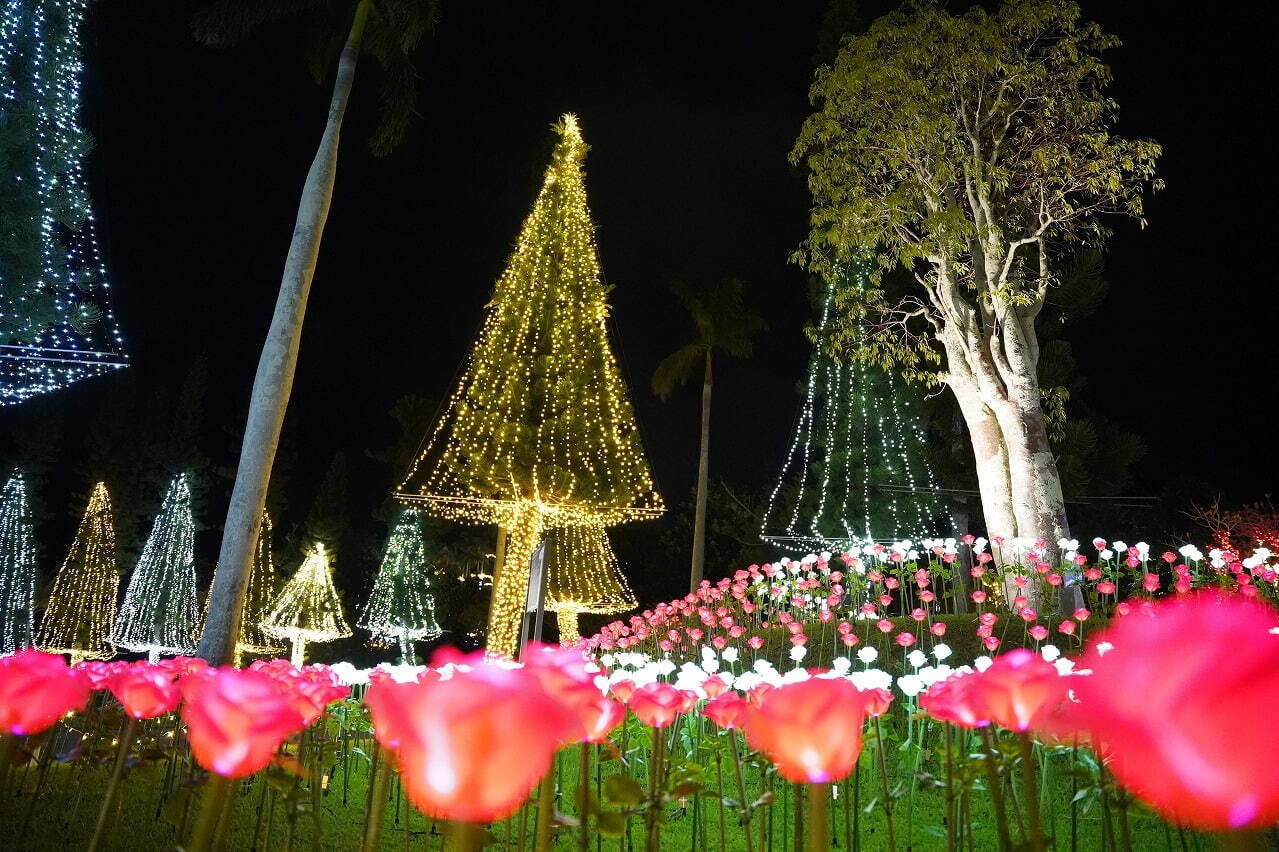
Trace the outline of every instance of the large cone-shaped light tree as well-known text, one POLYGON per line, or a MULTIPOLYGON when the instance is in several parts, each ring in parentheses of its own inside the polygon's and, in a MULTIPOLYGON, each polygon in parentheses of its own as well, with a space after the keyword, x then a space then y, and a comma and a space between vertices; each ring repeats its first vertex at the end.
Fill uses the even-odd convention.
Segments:
POLYGON ((196 589, 193 546, 194 525, 187 475, 181 474, 172 481, 128 586, 116 620, 111 640, 114 645, 134 652, 146 652, 153 661, 161 654, 189 654, 194 652, 200 628, 200 615, 196 589))
POLYGON ((842 355, 863 364, 898 365, 907 376, 950 387, 969 430, 988 535, 1047 541, 1051 547, 1068 532, 1062 489, 1040 399, 1037 317, 1053 293, 1064 250, 1105 240, 1108 217, 1143 218, 1144 192, 1156 182, 1157 143, 1115 135, 1116 105, 1107 90, 1112 76, 1100 55, 1119 41, 1081 18, 1079 6, 1068 0, 1007 0, 993 14, 978 6, 959 16, 936 4, 913 4, 879 19, 864 33, 844 40, 834 65, 819 69, 810 94, 817 108, 805 124, 791 158, 808 166, 814 201, 811 234, 803 255, 819 272, 863 251, 879 249, 883 267, 901 266, 913 274, 913 288, 903 296, 886 288, 878 271, 865 288, 842 291, 842 355))
POLYGON ((109 496, 104 481, 95 486, 69 552, 55 579, 39 629, 37 647, 50 653, 69 654, 74 662, 87 659, 107 659, 115 655, 115 648, 110 644, 121 577, 115 551, 116 543, 109 496))
POLYGON ((416 664, 413 642, 435 638, 442 632, 436 621, 433 599, 430 594, 430 583, 420 513, 405 509, 400 515, 391 533, 373 589, 358 624, 369 631, 378 644, 397 643, 405 664, 416 664))
POLYGON ((266 635, 290 641, 292 645, 291 659, 294 665, 300 666, 305 662, 305 646, 311 642, 327 642, 353 634, 345 618, 340 598, 334 585, 329 555, 323 544, 316 544, 292 578, 287 582, 276 599, 262 617, 260 628, 266 635))
POLYGON ((16 469, 0 491, 0 654, 7 654, 32 645, 34 637, 35 551, 33 527, 28 505, 25 478, 16 469))
POLYGON ((499 562, 494 582, 487 641, 490 651, 515 654, 533 554, 548 528, 569 526, 604 526, 660 514, 663 505, 653 485, 627 391, 608 340, 608 308, 583 181, 583 160, 587 150, 575 117, 567 114, 554 128, 559 137, 540 192, 518 238, 513 255, 499 280, 461 377, 418 458, 400 488, 398 496, 441 517, 499 525, 499 562))
POLYGON ((556 613, 561 643, 569 643, 581 638, 577 627, 579 614, 617 614, 635 608, 637 601, 610 543, 606 529, 600 526, 572 526, 557 528, 549 533, 546 540, 547 583, 545 609, 556 613))

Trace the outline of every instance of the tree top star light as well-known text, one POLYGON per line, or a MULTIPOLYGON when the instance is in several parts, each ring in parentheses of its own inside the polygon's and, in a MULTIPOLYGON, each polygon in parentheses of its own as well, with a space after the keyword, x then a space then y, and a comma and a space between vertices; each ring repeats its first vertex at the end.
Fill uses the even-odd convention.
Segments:
POLYGON ((610 525, 660 514, 664 505, 655 490, 626 388, 609 342, 607 288, 603 283, 583 179, 583 160, 588 149, 575 116, 565 115, 554 128, 559 138, 542 187, 494 293, 460 379, 397 496, 436 515, 472 523, 496 523, 506 534, 504 558, 496 573, 487 647, 496 652, 514 654, 526 595, 530 558, 547 528, 610 525))
POLYGON ((109 284, 98 244, 83 164, 92 142, 77 122, 83 66, 79 34, 89 0, 9 0, 0 11, 0 160, 5 172, 0 179, 0 405, 10 405, 127 364, 122 341, 108 300, 109 284))

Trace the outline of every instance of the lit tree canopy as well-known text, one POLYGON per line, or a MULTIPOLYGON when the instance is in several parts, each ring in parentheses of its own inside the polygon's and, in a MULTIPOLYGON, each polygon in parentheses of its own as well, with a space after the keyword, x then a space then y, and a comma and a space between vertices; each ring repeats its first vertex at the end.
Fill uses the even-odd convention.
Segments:
POLYGON ((276 599, 263 615, 260 628, 266 635, 291 641, 293 645, 293 663, 300 666, 305 659, 305 645, 309 642, 325 642, 352 635, 351 630, 345 618, 339 596, 333 582, 330 560, 324 545, 317 543, 308 554, 295 574, 287 582, 276 599))
POLYGON ((116 544, 109 497, 105 482, 99 482, 95 486, 69 552, 55 579, 39 629, 37 646, 46 652, 70 654, 75 659, 107 659, 115 655, 110 638, 116 614, 116 605, 121 576, 115 552, 116 544))
POLYGON ((663 506, 654 489, 631 404, 608 340, 607 289, 602 280, 583 179, 583 162, 587 149, 575 117, 567 114, 554 128, 559 138, 540 193, 520 232, 513 255, 499 280, 461 377, 423 451, 400 488, 399 496, 438 515, 476 523, 496 523, 510 534, 504 566, 499 568, 490 620, 489 649, 513 653, 532 553, 547 527, 583 524, 610 524, 659 514, 663 506))
POLYGON ((638 606, 635 595, 622 571, 605 529, 599 526, 587 527, 578 526, 553 529, 547 536, 547 586, 545 609, 552 611, 573 611, 581 613, 612 614, 624 612, 638 606))
POLYGON ((195 652, 200 626, 200 616, 197 598, 193 546, 194 525, 187 476, 183 474, 174 478, 167 492, 137 565, 130 579, 115 625, 111 643, 131 651, 144 651, 154 657, 161 653, 188 654, 195 652))
POLYGON ((415 510, 403 510, 393 529, 371 594, 358 625, 372 632, 375 642, 399 642, 406 662, 413 662, 412 642, 437 637, 441 632, 435 618, 433 597, 429 594, 430 584, 425 545, 423 540, 420 515, 415 510))
POLYGON ((1107 92, 1111 74, 1099 55, 1119 42, 1085 20, 1070 0, 1005 0, 994 14, 977 5, 957 17, 936 4, 910 5, 877 20, 865 34, 845 39, 834 65, 820 69, 811 91, 817 109, 806 122, 791 157, 807 166, 814 205, 810 238, 803 257, 819 270, 878 246, 883 267, 903 265, 913 272, 918 287, 900 300, 888 297, 877 274, 866 287, 841 292, 842 322, 835 336, 842 355, 862 363, 901 367, 908 377, 950 386, 970 429, 988 532, 1056 540, 1067 531, 1060 485, 1044 424, 1036 373, 1038 346, 1034 324, 1053 284, 1056 256, 1063 247, 1106 238, 1105 215, 1143 218, 1143 192, 1154 180, 1157 143, 1120 137, 1112 132, 1117 105, 1107 92))
POLYGON ((14 470, 0 492, 0 655, 32 646, 34 637, 35 548, 25 480, 21 473, 14 470))
POLYGON ((77 120, 83 64, 80 47, 80 29, 89 0, 11 0, 0 14, 0 179, 0 405, 13 404, 80 379, 123 366, 122 343, 107 301, 106 271, 98 248, 83 163, 92 142, 77 120))

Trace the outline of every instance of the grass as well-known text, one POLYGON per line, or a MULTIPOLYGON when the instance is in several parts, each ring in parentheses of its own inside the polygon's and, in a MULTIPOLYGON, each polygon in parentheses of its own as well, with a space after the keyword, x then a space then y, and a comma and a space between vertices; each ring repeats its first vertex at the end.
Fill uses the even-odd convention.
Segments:
MULTIPOLYGON (((334 721, 311 733, 305 748, 325 769, 309 782, 277 766, 238 787, 226 848, 238 850, 358 850, 368 799, 370 740, 365 732, 353 732, 362 717, 355 716, 345 736, 334 721)), ((63 733, 32 744, 26 764, 14 770, 8 795, 0 807, 6 849, 79 850, 88 843, 111 769, 111 716, 100 710, 105 723, 80 735, 63 733)), ((205 775, 191 766, 183 748, 166 748, 171 722, 148 723, 105 837, 104 850, 173 849, 179 832, 193 823, 205 775)), ((722 798, 738 799, 725 735, 697 716, 676 731, 674 770, 703 789, 663 808, 662 849, 739 850, 746 848, 736 812, 722 798)), ((886 727, 885 752, 898 850, 945 850, 943 770, 938 728, 897 715, 886 727)), ((1116 849, 1118 810, 1112 807, 1108 834, 1093 765, 1058 748, 1040 754, 1045 819, 1058 850, 1116 849)), ((833 848, 870 851, 889 849, 875 738, 869 737, 856 776, 836 786, 830 813, 833 848)), ((772 791, 774 802, 756 809, 752 826, 756 852, 802 849, 804 811, 798 789, 750 761, 745 774, 749 801, 772 791)), ((646 789, 649 733, 633 718, 613 737, 619 748, 590 764, 590 781, 605 810, 620 810, 603 792, 608 777, 624 770, 646 789)), ((380 849, 431 850, 447 848, 438 826, 411 808, 395 778, 385 813, 380 849)), ((981 772, 964 758, 971 749, 957 748, 971 825, 963 850, 997 849, 989 795, 981 772)), ((1181 834, 1134 804, 1128 811, 1133 850, 1208 849, 1212 841, 1189 832, 1181 834)), ((559 812, 574 814, 579 756, 575 748, 562 751, 555 767, 559 812)), ((509 821, 491 827, 498 848, 518 849, 521 827, 530 850, 536 810, 531 804, 509 821)), ((598 851, 643 849, 644 820, 632 815, 623 838, 592 835, 588 846, 598 851)), ((577 828, 560 828, 553 848, 577 849, 577 828)), ((1015 784, 1004 790, 1016 811, 1015 784)))

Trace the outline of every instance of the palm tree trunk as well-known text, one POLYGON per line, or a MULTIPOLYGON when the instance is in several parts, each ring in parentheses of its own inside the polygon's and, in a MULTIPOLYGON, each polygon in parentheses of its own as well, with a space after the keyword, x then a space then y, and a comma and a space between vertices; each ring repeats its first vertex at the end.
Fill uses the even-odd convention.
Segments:
POLYGON ((231 663, 241 629, 242 607, 247 588, 268 485, 295 370, 305 309, 332 197, 341 125, 351 90, 372 0, 358 0, 349 36, 341 54, 325 130, 305 181, 272 321, 264 344, 254 382, 236 478, 230 502, 211 594, 209 613, 197 653, 213 665, 231 663))
POLYGON ((693 546, 690 579, 690 591, 695 591, 702 581, 704 572, 707 504, 708 500, 708 483, 710 420, 712 391, 712 350, 708 346, 705 357, 704 380, 702 394, 702 410, 699 461, 696 499, 693 546))

